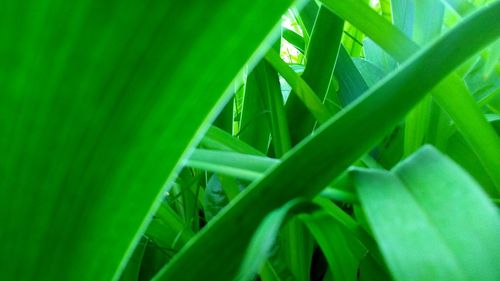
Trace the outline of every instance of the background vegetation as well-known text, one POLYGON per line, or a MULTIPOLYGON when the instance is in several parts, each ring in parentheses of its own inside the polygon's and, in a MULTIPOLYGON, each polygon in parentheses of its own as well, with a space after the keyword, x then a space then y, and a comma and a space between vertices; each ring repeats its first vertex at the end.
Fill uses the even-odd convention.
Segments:
POLYGON ((500 44, 500 1, 434 0, 344 0, 296 1, 289 0, 143 1, 48 0, 23 2, 6 0, 0 4, 0 280, 336 280, 500 280, 500 222, 498 212, 500 185, 500 44))

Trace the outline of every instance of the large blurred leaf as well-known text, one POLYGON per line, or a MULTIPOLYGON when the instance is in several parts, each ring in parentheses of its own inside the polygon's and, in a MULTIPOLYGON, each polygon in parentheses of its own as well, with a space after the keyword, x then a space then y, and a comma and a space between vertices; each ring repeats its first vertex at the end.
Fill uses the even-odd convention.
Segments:
POLYGON ((209 1, 98 1, 94 0, 66 1, 2 1, 0 15, 0 151, 2 159, 0 167, 0 280, 109 280, 118 277, 147 223, 145 219, 154 209, 166 179, 171 179, 180 160, 196 142, 195 133, 206 129, 206 124, 221 107, 223 93, 292 1, 267 1, 220 0, 216 5, 209 1))
POLYGON ((500 258, 500 246, 498 239, 500 232, 500 220, 497 210, 477 183, 455 163, 430 146, 426 146, 390 171, 359 170, 353 173, 360 200, 391 273, 396 280, 471 280, 492 281, 499 280, 498 262, 500 258))
POLYGON ((266 172, 266 176, 251 185, 234 200, 205 228, 156 276, 155 280, 230 280, 236 275, 246 247, 260 221, 269 213, 294 198, 314 196, 343 171, 380 141, 429 90, 448 74, 460 63, 500 35, 500 26, 484 29, 484 23, 493 22, 500 11, 500 5, 493 5, 474 14, 441 38, 405 62, 399 70, 389 76, 319 128, 315 134, 307 138, 283 157, 281 164, 266 172), (468 34, 473 31, 478 35, 475 41, 469 41, 468 34), (448 48, 459 44, 462 48, 448 48), (194 263, 197 270, 192 269, 194 263))

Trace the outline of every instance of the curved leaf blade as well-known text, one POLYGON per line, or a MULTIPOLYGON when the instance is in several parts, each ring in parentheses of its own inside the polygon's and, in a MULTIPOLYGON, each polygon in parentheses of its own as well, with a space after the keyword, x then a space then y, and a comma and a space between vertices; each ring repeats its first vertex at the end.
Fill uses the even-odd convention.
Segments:
POLYGON ((395 280, 498 280, 500 276, 497 265, 500 258, 500 245, 496 242, 500 232, 500 219, 495 207, 472 178, 455 163, 430 146, 426 146, 396 166, 391 172, 367 170, 355 170, 353 174, 361 202, 389 268, 395 280))
POLYGON ((118 278, 147 224, 148 217, 157 206, 165 180, 173 177, 180 162, 198 140, 196 133, 204 130, 229 94, 223 94, 292 1, 218 1, 216 10, 211 2, 196 0, 187 5, 179 1, 77 1, 67 2, 53 0, 27 3, 7 1, 0 11, 0 54, 2 81, 0 85, 0 152, 3 162, 0 166, 0 237, 5 243, 0 244, 0 280, 110 280, 118 278), (233 13, 245 9, 245 14, 233 13), (262 19, 257 23, 253 20, 257 17, 262 19), (198 77, 193 79, 195 69, 198 77))

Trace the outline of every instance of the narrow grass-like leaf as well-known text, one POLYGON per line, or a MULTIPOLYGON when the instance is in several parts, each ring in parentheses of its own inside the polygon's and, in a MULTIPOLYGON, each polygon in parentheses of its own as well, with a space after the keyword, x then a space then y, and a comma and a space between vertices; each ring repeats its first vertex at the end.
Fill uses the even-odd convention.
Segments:
POLYGON ((338 281, 357 281, 357 274, 360 261, 367 253, 366 248, 353 236, 339 225, 337 221, 325 212, 314 212, 313 214, 301 215, 300 218, 305 224, 314 237, 326 258, 333 276, 333 280, 338 281))
POLYGON ((146 237, 154 242, 159 247, 167 249, 178 250, 190 240, 194 235, 194 233, 190 227, 184 223, 183 219, 166 203, 162 203, 152 220, 145 234, 146 237))
POLYGON ((496 242, 500 232, 500 220, 497 210, 473 179, 457 165, 430 146, 426 146, 398 165, 390 172, 366 170, 358 170, 353 173, 360 199, 376 238, 392 275, 397 280, 472 280, 493 281, 499 279, 498 262, 500 258, 500 245, 496 242))
POLYGON ((286 222, 287 217, 291 216, 291 212, 301 212, 301 210, 308 210, 314 208, 314 204, 300 199, 296 199, 289 202, 282 207, 275 210, 265 217, 261 224, 260 224, 248 246, 244 259, 241 264, 240 270, 235 280, 241 281, 252 280, 257 273, 262 267, 266 259, 269 257, 271 249, 276 241, 279 231, 286 222))
POLYGON ((302 53, 304 54, 305 52, 305 44, 304 39, 300 35, 293 31, 289 29, 285 28, 283 28, 282 33, 283 38, 291 44, 298 50, 302 53))
POLYGON ((264 156, 264 154, 258 150, 241 140, 233 136, 227 132, 215 126, 211 126, 208 130, 205 135, 201 141, 201 145, 208 148, 217 150, 238 152, 240 153, 256 155, 264 156))
POLYGON ((269 148, 270 130, 268 119, 269 112, 263 99, 263 95, 269 88, 269 83, 273 83, 268 79, 267 70, 267 66, 265 61, 260 61, 248 76, 246 85, 242 107, 240 123, 240 129, 238 133, 239 139, 249 144, 257 149, 262 153, 266 154, 269 148))
MULTIPOLYGON (((211 172, 247 180, 252 181, 256 180, 263 176, 265 172, 281 162, 279 159, 236 153, 232 153, 197 149, 193 153, 186 165, 193 168, 197 168, 211 172)), ((355 195, 349 192, 342 190, 335 185, 326 187, 321 193, 320 196, 336 201, 351 203, 359 203, 355 195)))
POLYGON ((391 0, 379 0, 382 15, 387 21, 392 22, 392 14, 391 10, 392 6, 391 0))
POLYGON ((475 10, 474 6, 470 1, 466 0, 440 0, 447 4, 455 10, 459 15, 464 16, 470 13, 475 10))
POLYGON ((292 89, 299 98, 305 105, 317 120, 321 122, 325 122, 332 115, 328 110, 323 104, 321 100, 315 93, 313 89, 289 66, 282 60, 277 52, 273 50, 271 50, 266 54, 265 58, 288 83, 292 89))
POLYGON ((282 94, 278 74, 268 62, 263 61, 265 74, 265 84, 261 86, 266 88, 261 90, 261 95, 265 105, 269 112, 267 120, 271 131, 271 138, 275 157, 279 158, 291 149, 291 142, 288 127, 288 123, 285 112, 283 95, 282 94))
POLYGON ((323 214, 318 214, 330 221, 326 224, 337 224, 350 233, 351 236, 362 243, 363 245, 374 258, 379 265, 383 265, 382 257, 373 238, 366 231, 361 225, 334 203, 324 198, 315 198, 314 202, 321 206, 322 208, 321 212, 325 213, 329 216, 325 217, 323 214))
POLYGON ((300 11, 300 19, 302 30, 304 34, 304 37, 306 49, 308 45, 310 36, 311 33, 319 10, 319 7, 316 1, 308 1, 300 11))
POLYGON ((186 165, 190 167, 206 170, 213 172, 220 173, 251 181, 257 179, 265 173, 269 169, 280 162, 279 160, 272 158, 251 155, 247 155, 233 152, 215 151, 200 149, 198 149, 193 152, 186 165))
MULTIPOLYGON (((325 98, 333 73, 335 64, 337 57, 344 25, 343 21, 325 7, 321 6, 318 13, 310 39, 306 55, 306 64, 304 72, 301 77, 314 92, 321 101, 325 98)), ((299 97, 300 93, 296 95, 293 90, 289 98, 288 98, 286 106, 289 129, 293 144, 300 142, 303 138, 311 133, 316 120, 299 97)), ((341 109, 338 100, 334 100, 337 105, 337 111, 341 109)))
POLYGON ((314 136, 309 137, 283 157, 282 163, 266 173, 266 176, 251 185, 244 191, 204 229, 156 276, 154 280, 230 280, 236 276, 243 255, 243 251, 248 245, 254 231, 265 216, 294 198, 303 197, 313 197, 330 182, 381 140, 428 91, 462 62, 500 35, 500 26, 484 29, 484 24, 495 20, 500 8, 498 4, 482 9, 458 25, 437 41, 424 49, 403 64, 399 70, 391 75, 318 129, 314 136), (470 41, 467 35, 474 31, 478 40, 470 41), (194 262, 197 266, 197 270, 191 270, 194 262), (459 45, 463 48, 448 48, 459 45))
POLYGON ((339 93, 332 87, 329 88, 325 101, 327 105, 334 103, 339 98, 342 104, 343 105, 348 105, 359 97, 368 89, 368 86, 347 52, 344 48, 340 48, 339 54, 334 73, 336 78, 338 79, 339 87, 339 93))
MULTIPOLYGON (((411 26, 413 27, 411 37, 417 44, 424 45, 439 36, 443 23, 444 7, 440 1, 428 0, 421 0, 417 1, 412 1, 406 5, 414 7, 414 19, 411 26)), ((407 156, 417 150, 426 140, 426 136, 431 118, 432 101, 432 97, 426 97, 407 115, 404 130, 404 155, 407 156)))

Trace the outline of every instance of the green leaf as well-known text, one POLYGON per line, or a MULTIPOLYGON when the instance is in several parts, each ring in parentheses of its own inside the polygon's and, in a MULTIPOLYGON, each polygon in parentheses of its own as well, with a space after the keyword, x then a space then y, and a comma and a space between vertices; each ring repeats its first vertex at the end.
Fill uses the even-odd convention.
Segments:
POLYGON ((495 207, 472 178, 455 163, 430 146, 426 146, 390 171, 356 170, 353 175, 363 208, 392 275, 397 280, 498 280, 500 276, 497 266, 500 255, 500 246, 497 242, 500 231, 500 218, 495 207))
POLYGON ((269 117, 269 111, 264 100, 264 96, 268 95, 266 91, 273 90, 276 86, 272 78, 270 80, 268 66, 266 61, 260 61, 248 76, 246 84, 240 122, 241 126, 238 134, 239 139, 258 149, 262 153, 267 153, 269 147, 270 133, 270 125, 268 121, 269 117))
MULTIPOLYGON (((419 0, 417 1, 411 1, 407 5, 411 6, 414 11, 414 19, 411 24, 413 31, 411 36, 415 42, 422 45, 438 37, 441 31, 443 23, 444 7, 441 2, 432 0, 419 0)), ((408 156, 419 148, 426 140, 427 133, 431 117, 432 101, 431 97, 427 97, 422 101, 407 115, 404 130, 404 156, 408 156)))
POLYGON ((359 275, 359 281, 384 281, 391 280, 390 276, 389 278, 389 273, 376 263, 373 258, 369 255, 368 255, 363 259, 362 259, 359 265, 359 272, 358 277, 359 275))
POLYGON ((191 239, 194 235, 194 233, 190 227, 167 203, 163 202, 150 223, 144 235, 155 243, 160 248, 176 250, 177 251, 191 239))
POLYGON ((269 112, 268 117, 268 121, 271 132, 271 138, 275 157, 279 158, 291 149, 291 142, 288 130, 288 125, 284 105, 284 101, 280 86, 279 78, 277 73, 268 62, 264 61, 265 69, 263 69, 266 73, 262 75, 265 76, 265 85, 262 85, 263 89, 260 92, 265 105, 269 112))
POLYGON ((0 280, 112 280, 118 278, 159 202, 160 195, 171 183, 179 164, 197 142, 210 121, 229 98, 228 89, 233 79, 253 54, 262 55, 257 49, 292 1, 263 1, 223 0, 217 2, 217 9, 212 2, 196 0, 187 4, 180 1, 64 1, 3 2, 0 11, 0 77, 0 153, 2 160, 0 167, 0 236, 3 242, 0 246, 0 280))
MULTIPOLYGON (((332 79, 335 63, 337 59, 344 22, 325 7, 321 6, 318 13, 310 39, 306 55, 306 64, 304 72, 301 77, 319 99, 323 101, 327 93, 328 88, 332 79)), ((316 120, 299 97, 300 93, 295 94, 294 83, 289 82, 292 87, 293 91, 287 101, 286 108, 290 134, 292 138, 292 143, 296 144, 312 132, 316 120)), ((335 113, 340 110, 340 104, 338 100, 333 101, 337 105, 335 113)))
POLYGON ((238 139, 227 132, 215 126, 211 126, 208 130, 205 135, 201 141, 201 146, 211 149, 225 151, 239 152, 240 153, 255 155, 264 156, 264 154, 258 150, 246 143, 238 139))
POLYGON ((368 60, 360 58, 353 58, 353 61, 356 67, 359 71, 367 85, 367 86, 371 87, 378 83, 386 75, 383 70, 382 70, 376 65, 368 60))
POLYGON ((312 214, 300 215, 300 217, 314 237, 326 258, 333 276, 333 280, 338 281, 357 281, 358 266, 361 260, 367 253, 366 248, 353 236, 340 226, 338 222, 325 212, 315 212, 312 214))
POLYGON ((289 202, 282 207, 275 210, 265 217, 253 236, 246 251, 245 256, 241 264, 240 270, 235 280, 242 281, 247 280, 251 280, 263 266, 266 259, 270 256, 271 248, 275 245, 278 234, 283 225, 287 222, 287 218, 294 214, 309 210, 315 207, 312 203, 300 199, 296 199, 289 202))
POLYGON ((147 239, 143 237, 139 242, 134 252, 131 257, 128 261, 126 266, 120 278, 120 281, 134 281, 138 280, 141 266, 143 259, 143 258, 147 243, 147 239))
POLYGON ((204 210, 205 218, 208 222, 227 205, 229 201, 227 196, 224 191, 221 181, 217 175, 212 175, 208 181, 205 190, 205 205, 204 210))
POLYGON ((344 48, 340 48, 338 57, 335 68, 334 75, 338 79, 339 87, 339 93, 332 87, 329 88, 328 93, 325 99, 326 104, 332 104, 334 105, 329 107, 334 107, 335 101, 339 98, 343 106, 349 104, 355 100, 368 90, 368 86, 347 52, 344 48))
MULTIPOLYGON (((492 194, 498 194, 500 190, 500 173, 496 170, 500 165, 500 141, 493 129, 488 123, 468 91, 463 80, 455 74, 446 78, 433 89, 432 93, 435 100, 451 117, 459 130, 477 155, 481 162, 496 185, 496 190, 488 191, 492 194), (452 98, 448 93, 453 93, 452 98)), ((353 0, 338 1, 328 0, 321 0, 325 5, 334 12, 357 27, 400 62, 404 62, 419 49, 417 44, 410 40, 401 32, 377 14, 368 6, 361 1, 353 0)), ((476 34, 487 26, 498 27, 494 20, 490 22, 485 19, 483 23, 470 30, 468 34, 476 34)), ((494 8, 500 4, 498 0, 486 6, 494 8)), ((447 50, 443 50, 442 55, 447 56, 449 55, 447 50)))
POLYGON ((252 155, 247 155, 233 152, 215 151, 200 149, 196 149, 187 162, 186 165, 190 167, 206 170, 252 181, 260 177, 269 169, 280 162, 278 159, 271 158, 252 155))
POLYGON ((484 29, 482 24, 495 20, 500 8, 498 4, 480 10, 435 42, 405 62, 398 71, 390 75, 369 91, 319 128, 314 135, 307 138, 283 157, 282 162, 266 172, 265 176, 252 184, 233 201, 210 223, 156 276, 154 280, 232 280, 237 273, 245 249, 258 225, 267 214, 289 201, 299 197, 312 198, 349 166, 376 145, 428 91, 462 62, 500 35, 500 26, 484 29), (468 36, 473 30, 477 35, 476 40, 470 41, 468 36), (197 265, 197 270, 192 270, 193 263, 197 265), (459 45, 463 48, 448 48, 459 45))
POLYGON ((466 0, 441 0, 453 8, 459 15, 464 16, 470 13, 475 10, 474 6, 470 1, 466 0))
POLYGON ((321 100, 316 94, 312 88, 289 66, 282 60, 277 52, 273 50, 271 50, 266 54, 265 58, 288 83, 291 87, 294 92, 309 110, 314 117, 320 122, 324 122, 330 118, 331 114, 329 111, 324 105, 321 100))
POLYGON ((366 60, 371 62, 381 70, 382 70, 385 75, 396 69, 397 65, 396 61, 380 47, 372 40, 370 38, 366 37, 363 42, 363 49, 365 53, 366 60))
POLYGON ((303 37, 291 30, 286 28, 283 28, 282 33, 283 38, 291 44, 298 50, 302 53, 305 53, 305 43, 303 37))
POLYGON ((392 20, 393 24, 402 32, 411 38, 413 33, 413 29, 415 14, 415 6, 413 5, 414 1, 412 0, 391 0, 391 4, 392 20))

